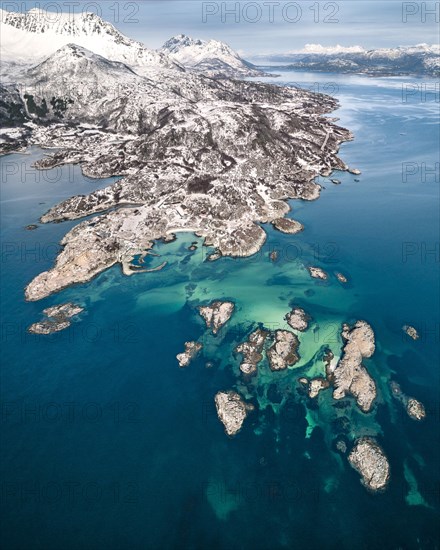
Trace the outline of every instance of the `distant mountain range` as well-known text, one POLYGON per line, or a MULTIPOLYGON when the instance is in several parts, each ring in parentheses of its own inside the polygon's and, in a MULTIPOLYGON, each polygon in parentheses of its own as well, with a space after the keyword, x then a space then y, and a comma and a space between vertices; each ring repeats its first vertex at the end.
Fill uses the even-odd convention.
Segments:
POLYGON ((259 55, 254 58, 256 65, 245 60, 227 44, 220 41, 195 39, 182 34, 172 37, 158 50, 149 48, 142 43, 125 36, 111 24, 93 13, 54 14, 35 8, 25 13, 17 13, 0 10, 1 77, 3 82, 14 80, 17 73, 42 62, 59 49, 69 44, 80 46, 111 61, 123 63, 138 74, 148 76, 152 71, 163 70, 192 71, 209 77, 220 78, 229 77, 236 78, 265 76, 265 72, 258 65, 270 66, 272 72, 278 67, 285 69, 348 73, 361 73, 380 76, 399 75, 405 74, 438 76, 440 72, 439 46, 420 45, 387 49, 366 50, 359 46, 346 47, 338 46, 328 48, 318 45, 307 45, 304 51, 282 54, 259 55))
POLYGON ((440 58, 438 45, 419 44, 415 46, 366 50, 359 46, 345 48, 340 46, 326 48, 319 45, 310 45, 302 52, 261 55, 254 58, 258 64, 270 65, 271 70, 276 70, 276 66, 282 66, 283 69, 346 73, 362 73, 377 76, 408 75, 421 75, 440 76, 440 58))

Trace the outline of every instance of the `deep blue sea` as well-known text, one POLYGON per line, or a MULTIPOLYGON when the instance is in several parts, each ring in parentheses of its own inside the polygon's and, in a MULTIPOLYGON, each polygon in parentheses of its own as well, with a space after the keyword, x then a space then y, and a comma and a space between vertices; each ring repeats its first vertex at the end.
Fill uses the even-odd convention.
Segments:
POLYGON ((2 547, 9 549, 244 549, 411 549, 439 548, 440 473, 439 350, 439 178, 438 174, 439 102, 429 91, 435 84, 427 80, 284 72, 280 78, 266 80, 332 93, 340 100, 340 108, 330 115, 355 133, 354 141, 341 145, 340 155, 349 166, 361 169, 361 176, 335 172, 342 185, 334 185, 329 178, 317 178, 324 188, 318 202, 292 201, 291 216, 306 226, 299 235, 284 235, 267 226, 268 240, 261 252, 253 258, 205 262, 206 252, 193 234, 180 234, 175 242, 154 247, 161 257, 148 256, 148 268, 169 261, 163 271, 124 276, 116 266, 87 284, 75 286, 38 303, 25 303, 23 289, 32 278, 53 264, 60 239, 75 223, 41 225, 34 231, 25 230, 56 202, 107 185, 111 180, 89 180, 75 165, 38 173, 30 165, 45 153, 37 148, 1 158, 1 387, 2 547), (368 320, 376 333, 377 351, 365 364, 379 386, 377 403, 371 414, 362 414, 348 397, 337 408, 328 389, 312 402, 300 389, 297 378, 323 374, 322 351, 327 346, 340 356, 340 325, 358 319, 368 320), (265 365, 250 384, 238 377, 239 358, 232 351, 258 322, 272 329, 286 325, 283 318, 294 302, 312 315, 312 328, 300 337, 300 362, 286 372, 272 374, 265 365), (334 439, 343 434, 348 443, 365 434, 376 436, 390 460, 391 480, 384 494, 368 494, 344 456, 334 451, 334 439), (214 394, 236 388, 257 407, 234 439, 227 438, 215 412, 214 394), (46 307, 71 300, 86 308, 68 330, 51 336, 33 336, 25 332, 46 307), (218 338, 207 334, 196 306, 223 297, 235 300, 238 309, 218 338), (406 394, 424 402, 428 418, 420 423, 411 420, 390 393, 389 380, 396 380, 406 394), (204 341, 204 353, 186 369, 179 369, 175 358, 189 339, 204 341), (305 265, 319 265, 331 274, 327 283, 309 278, 305 265), (401 328, 406 322, 417 327, 422 337, 416 343, 405 336, 401 328), (343 287, 333 275, 337 270, 348 276, 349 284, 343 287), (275 264, 268 259, 271 250, 280 252, 275 264), (187 249, 194 240, 200 244, 194 253, 187 249))

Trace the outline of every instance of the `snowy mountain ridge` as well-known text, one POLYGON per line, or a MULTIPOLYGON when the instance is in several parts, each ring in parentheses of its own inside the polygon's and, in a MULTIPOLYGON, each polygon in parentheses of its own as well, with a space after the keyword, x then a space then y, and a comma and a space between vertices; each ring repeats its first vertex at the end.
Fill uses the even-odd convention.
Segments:
POLYGON ((180 34, 171 38, 164 44, 160 50, 164 53, 168 54, 170 58, 188 68, 194 70, 202 71, 206 74, 207 70, 217 76, 220 72, 224 75, 237 76, 258 76, 263 73, 250 63, 244 60, 227 44, 223 42, 215 40, 211 40, 207 41, 199 39, 194 39, 184 34, 180 34))
POLYGON ((134 67, 139 71, 147 70, 153 68, 183 70, 181 66, 169 58, 166 54, 148 48, 140 42, 131 39, 122 34, 112 25, 93 13, 65 14, 56 14, 37 9, 33 9, 25 13, 17 13, 0 10, 0 22, 1 52, 2 60, 11 63, 20 63, 26 65, 31 65, 42 61, 59 49, 70 43, 74 43, 105 57, 113 61, 118 61, 134 67))

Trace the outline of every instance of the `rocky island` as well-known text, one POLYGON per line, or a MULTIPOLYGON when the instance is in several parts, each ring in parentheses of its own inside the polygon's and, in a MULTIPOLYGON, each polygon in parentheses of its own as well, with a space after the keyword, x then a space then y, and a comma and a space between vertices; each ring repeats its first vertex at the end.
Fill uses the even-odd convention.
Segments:
POLYGON ((207 328, 211 328, 215 336, 231 317, 235 309, 235 305, 233 302, 225 301, 226 302, 219 301, 215 301, 207 306, 201 306, 198 308, 200 314, 205 321, 207 328))
POLYGON ((227 435, 232 436, 236 435, 240 430, 245 419, 250 411, 254 409, 253 405, 244 402, 240 395, 236 392, 232 391, 226 392, 218 392, 215 397, 215 403, 218 416, 225 428, 227 435))
POLYGON ((264 344, 269 333, 262 329, 257 329, 249 335, 248 340, 240 344, 236 348, 236 352, 243 355, 243 359, 240 365, 240 371, 246 375, 252 375, 256 373, 258 364, 263 358, 262 352, 263 350, 264 344))
POLYGON ((308 271, 309 271, 311 277, 314 278, 322 280, 326 280, 328 279, 328 275, 325 271, 320 268, 316 267, 308 267, 308 271))
POLYGON ((297 352, 299 345, 299 340, 295 334, 286 330, 276 330, 274 334, 274 341, 271 347, 268 349, 267 354, 270 369, 273 371, 278 371, 286 369, 290 366, 294 365, 299 359, 299 356, 297 352))
POLYGON ((364 321, 357 321, 354 326, 344 325, 342 334, 345 344, 342 357, 331 375, 331 380, 334 386, 333 397, 338 400, 349 394, 353 395, 362 411, 369 412, 376 396, 376 386, 374 381, 362 363, 363 358, 368 358, 372 356, 375 350, 375 342, 374 333, 370 325, 364 321))
POLYGON ((422 420, 426 417, 426 413, 424 405, 421 402, 414 398, 409 398, 407 402, 406 410, 411 419, 419 421, 422 420))
POLYGON ((83 308, 71 302, 50 307, 43 310, 43 314, 47 317, 43 320, 33 324, 27 329, 30 333, 35 334, 48 335, 57 332, 59 332, 67 328, 71 325, 70 319, 83 311, 83 308))
POLYGON ((366 487, 373 492, 381 491, 385 489, 390 476, 390 469, 388 460, 382 449, 374 439, 370 437, 362 437, 356 441, 353 448, 348 456, 348 460, 350 464, 361 476, 361 483, 366 487))
POLYGON ((176 358, 179 364, 179 367, 183 368, 188 366, 193 359, 195 358, 202 348, 202 344, 194 341, 185 342, 185 351, 177 355, 176 358))
POLYGON ((346 284, 348 281, 347 277, 343 274, 339 272, 336 273, 336 279, 337 277, 338 281, 344 284, 346 284))
POLYGON ((390 381, 390 387, 393 397, 402 404, 409 417, 414 420, 418 421, 423 420, 426 416, 426 411, 424 405, 418 400, 412 397, 408 397, 402 390, 399 384, 394 381, 390 381))
POLYGON ((310 398, 313 398, 317 397, 320 391, 329 387, 330 385, 329 381, 326 379, 322 377, 318 377, 311 380, 310 379, 308 393, 310 398))
POLYGON ((404 325, 402 328, 402 329, 410 338, 414 340, 418 340, 420 337, 420 336, 416 328, 410 325, 404 325))
POLYGON ((300 332, 307 330, 309 322, 311 318, 302 308, 296 307, 287 314, 285 318, 290 327, 295 330, 302 331, 300 332))

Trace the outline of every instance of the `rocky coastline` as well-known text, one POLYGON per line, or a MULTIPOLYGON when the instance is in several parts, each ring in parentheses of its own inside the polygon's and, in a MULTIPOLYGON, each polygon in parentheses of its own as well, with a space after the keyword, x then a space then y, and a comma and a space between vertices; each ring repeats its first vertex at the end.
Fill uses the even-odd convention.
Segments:
POLYGON ((217 256, 247 257, 258 252, 266 240, 266 233, 261 224, 272 223, 282 231, 293 233, 302 228, 301 224, 286 218, 290 199, 313 200, 319 198, 321 188, 314 180, 316 176, 349 169, 337 155, 341 143, 352 139, 352 134, 323 115, 335 109, 338 104, 335 98, 298 89, 253 82, 209 79, 194 73, 161 69, 141 76, 123 65, 112 62, 79 46, 66 45, 43 63, 23 73, 23 84, 34 104, 47 106, 31 114, 25 109, 27 99, 11 88, 1 88, 0 94, 6 106, 2 113, 22 112, 21 118, 7 122, 27 129, 27 145, 38 145, 53 151, 34 165, 41 170, 69 163, 79 163, 84 174, 94 178, 121 176, 119 181, 86 195, 78 195, 53 206, 40 218, 42 223, 80 220, 61 240, 62 249, 53 266, 29 283, 25 291, 26 300, 37 301, 76 283, 85 283, 112 266, 130 262, 133 257, 151 248, 155 241, 177 231, 192 231, 203 237, 205 246, 212 247, 217 256), (62 113, 51 104, 51 98, 63 97, 62 113), (71 74, 84 76, 80 82, 71 74), (86 85, 89 79, 94 84, 89 89, 86 85), (66 92, 65 80, 70 83, 66 92))

